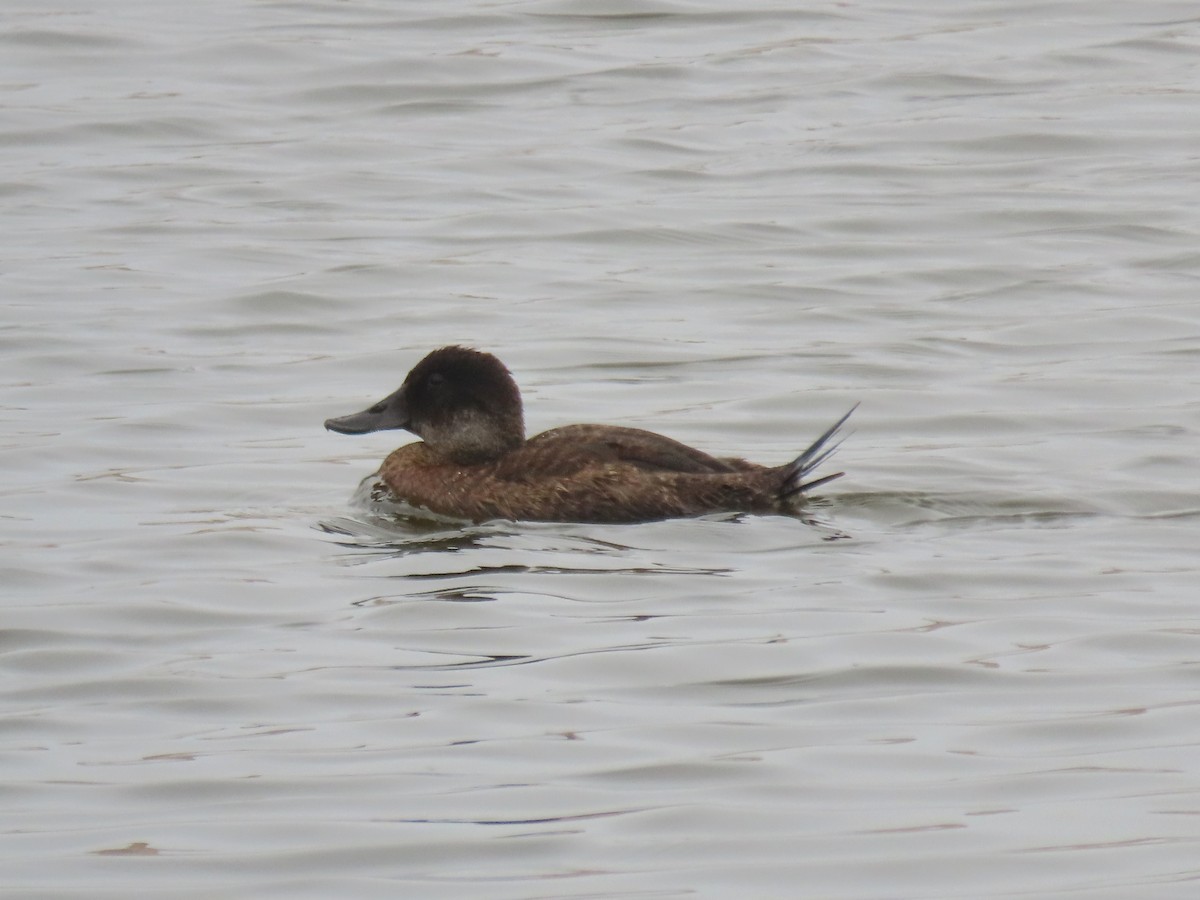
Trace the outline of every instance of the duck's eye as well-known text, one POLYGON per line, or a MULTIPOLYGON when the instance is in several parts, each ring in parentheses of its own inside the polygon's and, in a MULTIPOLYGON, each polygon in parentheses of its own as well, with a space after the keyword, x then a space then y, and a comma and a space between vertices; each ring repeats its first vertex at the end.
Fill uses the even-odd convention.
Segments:
POLYGON ((428 385, 435 388, 440 387, 444 384, 446 380, 444 375, 439 372, 433 372, 428 379, 428 385))

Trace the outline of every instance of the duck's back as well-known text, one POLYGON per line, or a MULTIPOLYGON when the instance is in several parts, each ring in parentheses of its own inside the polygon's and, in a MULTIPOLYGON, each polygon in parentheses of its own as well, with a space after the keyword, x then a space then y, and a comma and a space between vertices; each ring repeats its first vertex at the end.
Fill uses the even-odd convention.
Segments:
POLYGON ((640 471, 699 475, 737 472, 763 468, 739 459, 719 459, 668 437, 645 430, 618 426, 579 424, 552 429, 534 436, 521 447, 497 462, 496 475, 520 479, 573 475, 592 467, 618 464, 630 466, 640 471))

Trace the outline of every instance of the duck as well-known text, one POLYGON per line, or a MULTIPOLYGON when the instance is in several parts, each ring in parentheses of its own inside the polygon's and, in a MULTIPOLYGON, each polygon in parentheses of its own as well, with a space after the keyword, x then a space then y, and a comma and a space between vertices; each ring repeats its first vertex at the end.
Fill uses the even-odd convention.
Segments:
POLYGON ((715 457, 664 435, 636 428, 611 425, 577 424, 556 427, 526 439, 522 398, 511 372, 495 355, 456 344, 433 350, 416 364, 395 392, 361 412, 325 420, 325 429, 343 435, 359 435, 393 428, 411 432, 421 440, 400 447, 385 458, 376 476, 396 499, 441 516, 479 523, 492 520, 598 523, 632 523, 726 513, 797 513, 815 489, 843 476, 844 472, 809 477, 841 445, 839 435, 857 404, 791 461, 770 467, 731 457, 715 457))

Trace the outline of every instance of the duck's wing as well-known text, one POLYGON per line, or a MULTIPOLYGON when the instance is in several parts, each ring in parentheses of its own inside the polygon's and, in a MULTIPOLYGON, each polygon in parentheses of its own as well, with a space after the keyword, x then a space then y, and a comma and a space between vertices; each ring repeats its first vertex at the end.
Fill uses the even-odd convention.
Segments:
POLYGON ((528 440, 524 446, 503 458, 501 476, 518 479, 542 476, 567 476, 597 465, 622 463, 647 471, 705 474, 734 472, 748 465, 738 460, 722 460, 660 434, 639 429, 616 426, 592 425, 570 425, 544 432, 528 440))

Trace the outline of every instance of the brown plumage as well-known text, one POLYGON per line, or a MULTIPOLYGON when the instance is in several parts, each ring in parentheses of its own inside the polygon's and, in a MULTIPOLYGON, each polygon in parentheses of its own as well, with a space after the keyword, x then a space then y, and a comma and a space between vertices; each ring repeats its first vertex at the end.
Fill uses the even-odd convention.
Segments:
POLYGON ((526 440, 520 393, 510 374, 496 356, 453 345, 431 352, 411 371, 398 391, 361 413, 325 421, 326 428, 347 435, 397 427, 411 431, 424 440, 394 450, 385 460, 378 475, 397 498, 440 514, 478 521, 497 519, 594 522, 633 522, 725 512, 794 512, 811 489, 841 476, 840 472, 806 482, 802 481, 837 448, 834 438, 850 411, 790 464, 768 467, 733 458, 717 458, 654 432, 616 426, 572 425, 553 429, 526 440))

